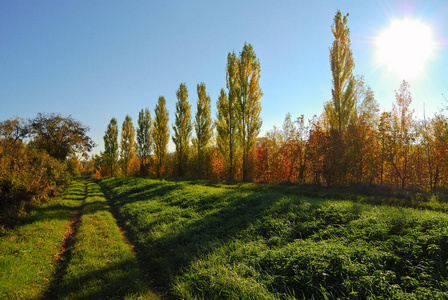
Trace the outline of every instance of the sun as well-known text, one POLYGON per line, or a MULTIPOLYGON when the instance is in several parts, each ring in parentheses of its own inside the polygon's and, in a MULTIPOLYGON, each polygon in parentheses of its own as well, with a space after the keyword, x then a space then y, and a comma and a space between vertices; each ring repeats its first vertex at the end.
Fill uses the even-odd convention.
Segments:
POLYGON ((397 20, 392 22, 389 28, 383 31, 376 40, 378 60, 380 64, 385 65, 390 71, 395 73, 403 79, 408 79, 411 77, 417 77, 423 71, 425 63, 432 54, 435 45, 432 39, 432 33, 431 29, 428 25, 417 20, 406 19, 402 20, 397 20))

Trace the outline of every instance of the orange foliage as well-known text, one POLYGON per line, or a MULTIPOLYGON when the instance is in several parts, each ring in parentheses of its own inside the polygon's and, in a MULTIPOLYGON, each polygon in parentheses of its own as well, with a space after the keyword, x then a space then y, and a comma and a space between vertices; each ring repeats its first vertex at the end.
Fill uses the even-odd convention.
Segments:
POLYGON ((210 155, 211 175, 211 179, 216 180, 222 180, 224 177, 225 168, 223 159, 221 155, 219 150, 215 147, 211 147, 210 150, 210 155))
POLYGON ((17 215, 23 213, 26 209, 37 205, 61 189, 69 182, 70 178, 61 162, 47 154, 45 151, 27 148, 22 142, 5 139, 0 140, 0 223, 5 223, 9 221, 17 215))

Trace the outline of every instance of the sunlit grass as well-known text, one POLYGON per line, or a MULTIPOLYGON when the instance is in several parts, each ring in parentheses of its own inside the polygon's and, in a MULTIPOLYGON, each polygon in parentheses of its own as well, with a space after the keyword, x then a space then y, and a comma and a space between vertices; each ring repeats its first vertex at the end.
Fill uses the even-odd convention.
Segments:
POLYGON ((420 207, 421 203, 432 206, 443 203, 434 198, 418 195, 393 195, 383 198, 342 189, 279 187, 257 186, 242 184, 233 186, 203 182, 177 182, 130 178, 124 179, 111 178, 100 181, 133 236, 142 257, 147 263, 146 271, 155 273, 160 283, 170 289, 176 297, 190 299, 232 298, 259 299, 388 298, 448 298, 448 217, 445 213, 401 207, 391 207, 387 205, 420 207), (378 203, 380 206, 363 203, 378 203))
POLYGON ((111 213, 99 186, 95 183, 89 182, 87 186, 87 196, 81 214, 80 226, 75 239, 71 257, 66 272, 57 291, 58 299, 122 299, 126 298, 133 299, 158 299, 155 295, 149 292, 148 286, 138 267, 133 248, 127 241, 117 225, 111 213))
POLYGON ((44 296, 48 299, 158 299, 148 288, 147 279, 139 270, 133 247, 127 241, 109 210, 106 200, 98 185, 92 182, 81 181, 72 183, 69 189, 62 195, 41 206, 27 216, 20 219, 18 224, 12 229, 6 230, 0 238, 0 299, 39 299, 44 296), (71 240, 73 245, 67 245, 64 241, 71 240))
POLYGON ((83 202, 84 198, 84 184, 76 182, 62 195, 41 206, 27 216, 20 219, 18 225, 13 229, 7 231, 0 239, 0 299, 14 299, 18 298, 31 299, 36 299, 43 294, 49 285, 58 263, 57 256, 61 251, 61 244, 63 237, 71 227, 70 221, 83 202))

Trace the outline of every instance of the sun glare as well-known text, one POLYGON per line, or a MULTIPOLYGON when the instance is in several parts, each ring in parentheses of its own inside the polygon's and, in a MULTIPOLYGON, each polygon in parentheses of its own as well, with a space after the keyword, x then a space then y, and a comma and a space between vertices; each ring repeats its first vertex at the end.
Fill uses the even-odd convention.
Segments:
POLYGON ((379 63, 386 66, 390 71, 395 73, 405 79, 418 76, 423 70, 425 63, 432 53, 434 49, 434 43, 432 39, 432 33, 429 26, 419 21, 415 20, 405 19, 406 20, 393 21, 390 27, 380 34, 376 41, 378 49, 378 57, 379 63))

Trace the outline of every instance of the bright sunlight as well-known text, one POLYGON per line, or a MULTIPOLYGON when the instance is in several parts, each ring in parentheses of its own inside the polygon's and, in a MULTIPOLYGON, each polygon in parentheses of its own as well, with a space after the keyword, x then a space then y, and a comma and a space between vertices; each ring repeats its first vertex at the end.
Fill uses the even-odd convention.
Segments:
POLYGON ((376 41, 378 49, 378 59, 381 64, 386 66, 390 71, 395 73, 405 79, 417 76, 423 71, 425 63, 432 53, 435 45, 432 39, 432 34, 431 29, 428 25, 416 20, 405 19, 392 22, 390 27, 380 34, 376 41))

